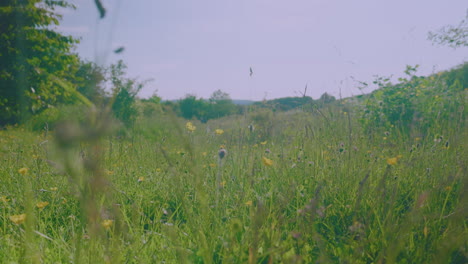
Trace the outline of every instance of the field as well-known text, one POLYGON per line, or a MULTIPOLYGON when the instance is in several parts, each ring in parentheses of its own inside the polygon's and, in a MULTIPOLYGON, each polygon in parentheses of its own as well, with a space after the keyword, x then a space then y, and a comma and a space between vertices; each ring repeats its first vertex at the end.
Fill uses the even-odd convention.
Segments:
POLYGON ((464 122, 454 119, 420 133, 406 133, 391 127, 382 130, 364 131, 353 108, 331 106, 320 110, 279 112, 260 110, 201 123, 194 121, 190 122, 168 114, 139 119, 133 130, 119 133, 110 123, 91 115, 89 123, 68 122, 51 131, 32 132, 23 127, 11 127, 0 131, 0 263, 373 263, 466 263, 468 259, 468 231, 467 227, 468 183, 466 140, 467 132, 464 122), (223 147, 228 153, 221 159, 218 153, 223 147), (253 130, 248 127, 255 119, 253 130))

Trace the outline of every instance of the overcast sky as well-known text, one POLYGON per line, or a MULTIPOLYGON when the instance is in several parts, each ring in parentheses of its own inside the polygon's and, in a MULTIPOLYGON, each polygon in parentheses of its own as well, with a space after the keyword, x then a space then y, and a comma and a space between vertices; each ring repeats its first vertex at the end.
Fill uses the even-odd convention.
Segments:
POLYGON ((400 77, 407 65, 420 65, 419 74, 424 75, 451 68, 468 60, 468 48, 454 49, 442 46, 434 46, 427 38, 428 33, 449 24, 456 25, 464 18, 468 8, 467 0, 262 0, 143 0, 137 1, 103 0, 108 15, 100 20, 93 0, 73 0, 78 9, 63 11, 64 17, 60 27, 61 32, 82 38, 77 50, 82 57, 106 66, 122 58, 127 63, 129 77, 137 77, 141 80, 154 79, 139 93, 140 97, 149 97, 155 92, 164 99, 179 99, 190 93, 207 99, 213 91, 220 89, 230 94, 233 99, 257 100, 300 95, 307 83, 307 95, 317 98, 326 91, 332 95, 345 97, 361 93, 353 80, 372 81, 375 75, 400 77), (115 55, 112 51, 121 46, 125 47, 124 52, 115 55), (250 66, 254 73, 250 77, 250 66))

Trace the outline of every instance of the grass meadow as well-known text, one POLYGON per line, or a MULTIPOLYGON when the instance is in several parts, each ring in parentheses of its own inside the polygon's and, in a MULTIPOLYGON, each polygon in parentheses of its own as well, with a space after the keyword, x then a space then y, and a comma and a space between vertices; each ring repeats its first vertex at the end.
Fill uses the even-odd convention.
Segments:
POLYGON ((337 106, 331 106, 320 110, 279 112, 259 110, 240 116, 232 116, 203 123, 183 120, 168 114, 138 120, 134 128, 124 133, 117 133, 113 124, 93 113, 87 122, 66 122, 49 131, 32 132, 25 127, 10 127, 0 131, 0 263, 468 263, 468 214, 467 129, 461 120, 445 120, 442 125, 417 132, 405 133, 391 127, 365 132, 358 123, 357 113, 350 109, 337 106), (222 159, 217 153, 223 147, 228 153, 222 159))

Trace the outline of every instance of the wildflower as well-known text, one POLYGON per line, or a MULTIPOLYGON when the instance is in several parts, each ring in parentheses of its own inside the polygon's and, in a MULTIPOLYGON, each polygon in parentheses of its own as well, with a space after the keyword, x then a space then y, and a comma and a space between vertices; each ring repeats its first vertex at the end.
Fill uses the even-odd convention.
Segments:
POLYGON ((227 150, 223 148, 220 148, 218 152, 218 155, 220 159, 223 159, 227 154, 227 150))
POLYGON ((145 181, 145 178, 141 176, 138 178, 138 182, 142 182, 145 181))
POLYGON ((226 181, 222 181, 222 183, 221 181, 219 185, 221 185, 218 187, 223 188, 224 188, 226 184, 226 181))
POLYGON ((266 150, 265 148, 265 153, 269 154, 271 152, 269 148, 267 148, 266 150))
POLYGON ((102 221, 101 224, 105 229, 109 229, 111 228, 113 224, 113 220, 109 219, 106 219, 102 221))
POLYGON ((390 165, 396 165, 398 161, 398 157, 394 157, 392 158, 388 158, 387 160, 387 164, 390 165))
POLYGON ((208 165, 212 168, 216 167, 216 164, 212 163, 211 163, 208 165))
POLYGON ((32 157, 34 159, 39 159, 39 155, 37 155, 33 154, 32 157))
POLYGON ((108 170, 106 170, 106 174, 109 175, 113 175, 114 173, 114 171, 108 170))
POLYGON ((161 169, 160 168, 156 168, 156 172, 161 172, 161 169))
POLYGON ((193 125, 192 122, 187 122, 186 125, 186 129, 190 132, 194 132, 196 130, 196 126, 193 125))
POLYGON ((262 161, 265 166, 271 166, 273 165, 273 161, 272 160, 265 157, 262 157, 262 161))
POLYGON ((202 152, 202 156, 205 156, 203 157, 207 156, 207 152, 202 152))
POLYGON ((266 145, 267 143, 267 141, 264 141, 259 143, 262 145, 266 145))
POLYGON ((18 215, 13 215, 9 216, 9 219, 14 223, 18 225, 23 223, 24 221, 25 223, 26 218, 26 214, 20 214, 18 215))
POLYGON ((23 175, 26 175, 28 172, 28 168, 22 168, 18 170, 19 173, 23 175))
POLYGON ((224 130, 220 129, 216 129, 215 132, 216 135, 222 135, 224 132, 224 130))
POLYGON ((0 201, 6 203, 11 199, 6 198, 8 197, 7 196, 0 196, 0 201))
POLYGON ((245 201, 245 205, 250 206, 252 206, 253 202, 250 200, 246 202, 245 201))
POLYGON ((48 204, 49 206, 49 202, 45 201, 43 202, 39 202, 36 204, 37 208, 42 209, 46 207, 48 204))
POLYGON ((52 187, 51 186, 50 191, 56 191, 59 189, 56 187, 52 187))
POLYGON ((416 136, 415 141, 420 141, 421 139, 421 137, 417 137, 416 136))

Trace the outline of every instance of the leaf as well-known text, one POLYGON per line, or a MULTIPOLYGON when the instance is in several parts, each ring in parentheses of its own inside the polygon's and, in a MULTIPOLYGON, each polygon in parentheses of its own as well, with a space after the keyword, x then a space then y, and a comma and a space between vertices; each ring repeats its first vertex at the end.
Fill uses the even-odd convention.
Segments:
POLYGON ((126 48, 122 46, 114 50, 114 53, 118 54, 122 53, 125 49, 126 48))
POLYGON ((101 19, 105 17, 106 10, 103 5, 101 1, 99 0, 95 0, 95 3, 100 15, 100 17, 101 19))

